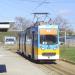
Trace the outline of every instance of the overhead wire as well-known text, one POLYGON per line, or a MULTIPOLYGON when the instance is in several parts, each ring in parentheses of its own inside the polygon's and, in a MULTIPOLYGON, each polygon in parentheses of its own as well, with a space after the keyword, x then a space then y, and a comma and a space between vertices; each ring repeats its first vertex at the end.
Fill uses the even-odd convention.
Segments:
MULTIPOLYGON (((19 0, 22 1, 32 2, 37 3, 38 2, 39 3, 43 1, 43 0, 38 1, 40 0, 19 0)), ((49 1, 44 0, 44 2, 48 3, 49 1)))
POLYGON ((38 4, 39 5, 35 7, 34 10, 38 8, 44 4, 46 4, 51 3, 45 0, 44 0, 38 4))

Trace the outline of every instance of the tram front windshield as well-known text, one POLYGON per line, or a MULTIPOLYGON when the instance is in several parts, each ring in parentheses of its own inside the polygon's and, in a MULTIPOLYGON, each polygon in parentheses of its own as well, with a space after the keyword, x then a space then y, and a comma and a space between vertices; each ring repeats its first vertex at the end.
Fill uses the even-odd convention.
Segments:
POLYGON ((40 44, 46 44, 51 45, 59 43, 58 42, 57 35, 40 35, 40 44))

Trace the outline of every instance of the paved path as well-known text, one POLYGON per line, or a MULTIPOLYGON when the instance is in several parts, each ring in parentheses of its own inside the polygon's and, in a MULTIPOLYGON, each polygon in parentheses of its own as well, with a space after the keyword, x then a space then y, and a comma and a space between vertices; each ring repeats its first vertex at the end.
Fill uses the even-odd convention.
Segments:
POLYGON ((32 64, 30 64, 32 63, 27 60, 18 55, 18 54, 10 52, 10 51, 3 49, 5 48, 0 47, 0 65, 4 64, 6 67, 7 72, 3 73, 0 73, 0 75, 46 75, 45 72, 42 71, 37 67, 32 64))

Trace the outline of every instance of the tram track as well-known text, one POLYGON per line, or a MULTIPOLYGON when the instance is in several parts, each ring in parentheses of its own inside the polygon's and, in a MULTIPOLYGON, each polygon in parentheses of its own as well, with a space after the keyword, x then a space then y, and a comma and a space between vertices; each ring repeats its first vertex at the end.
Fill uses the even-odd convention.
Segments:
POLYGON ((65 64, 63 67, 63 64, 56 63, 58 64, 37 64, 37 66, 45 72, 48 74, 46 75, 75 75, 75 70, 73 69, 71 68, 73 67, 69 68, 67 66, 69 65, 65 66, 65 64))
MULTIPOLYGON (((33 63, 31 64, 37 67, 48 75, 75 75, 75 65, 61 60, 58 60, 58 61, 51 63, 50 61, 47 63, 48 62, 44 63, 46 62, 42 63, 42 62, 38 64, 36 64, 33 63)), ((32 62, 34 62, 33 60, 32 62)))
MULTIPOLYGON (((48 75, 75 75, 75 65, 61 60, 56 60, 58 61, 51 63, 49 60, 48 63, 46 62, 47 63, 43 62, 42 64, 42 62, 38 64, 34 63, 31 64, 37 67, 48 75)), ((35 61, 30 61, 33 62, 35 61)))
POLYGON ((56 64, 57 65, 53 64, 51 65, 44 65, 45 67, 54 71, 61 75, 75 75, 75 73, 74 73, 71 71, 67 69, 64 68, 66 67, 62 67, 56 64))

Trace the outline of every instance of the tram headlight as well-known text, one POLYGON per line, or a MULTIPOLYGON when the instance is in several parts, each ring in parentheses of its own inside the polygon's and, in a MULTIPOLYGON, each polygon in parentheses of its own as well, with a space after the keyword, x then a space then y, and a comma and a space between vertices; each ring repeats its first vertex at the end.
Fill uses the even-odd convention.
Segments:
POLYGON ((43 50, 46 49, 42 47, 41 49, 43 50))
POLYGON ((41 46, 42 47, 40 47, 43 51, 45 48, 41 46))
POLYGON ((56 50, 58 48, 53 48, 53 50, 56 50))
POLYGON ((52 49, 55 50, 59 47, 57 46, 56 46, 52 49))

